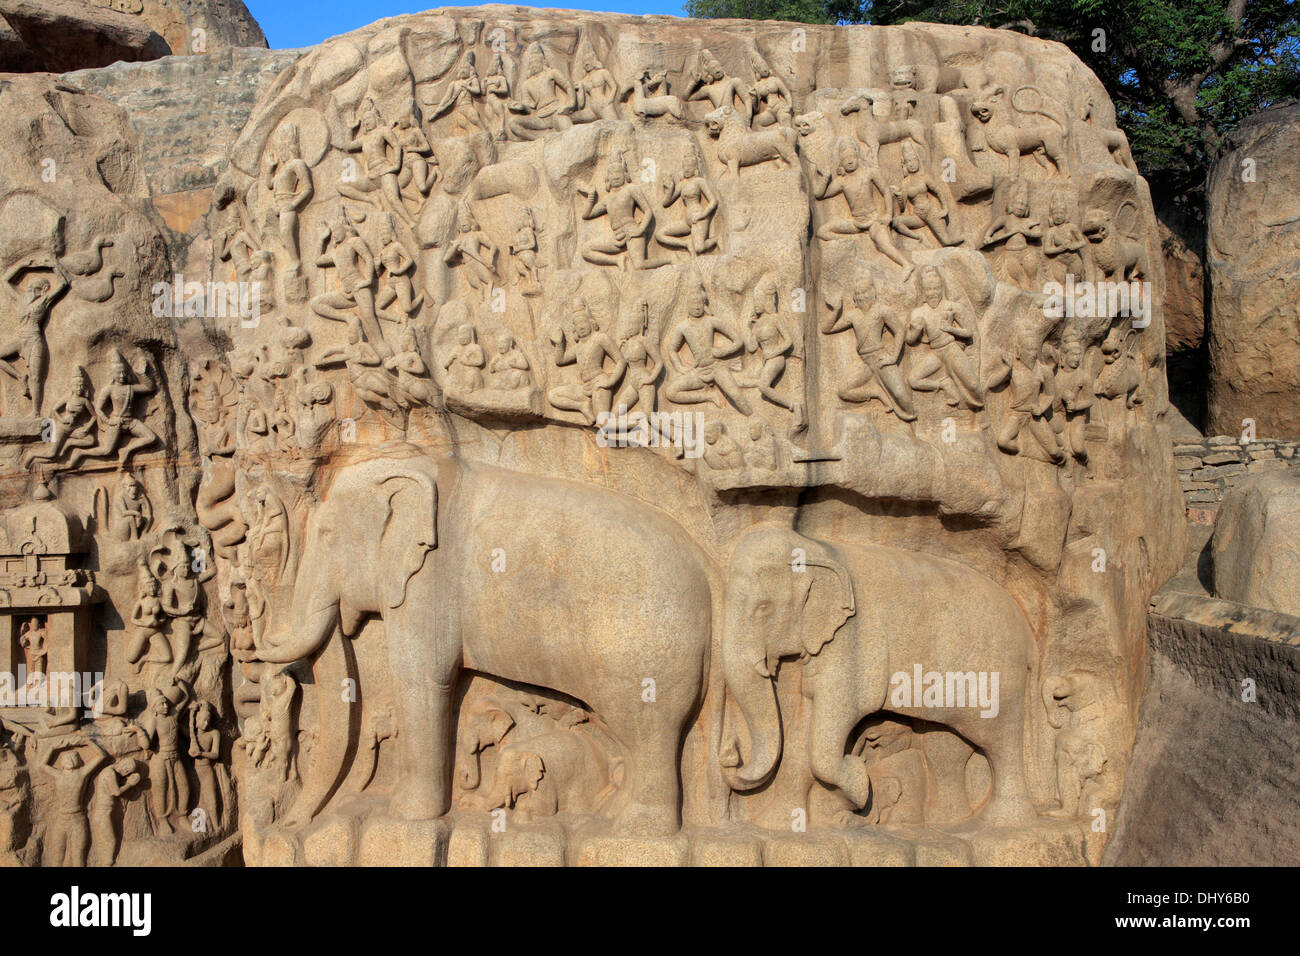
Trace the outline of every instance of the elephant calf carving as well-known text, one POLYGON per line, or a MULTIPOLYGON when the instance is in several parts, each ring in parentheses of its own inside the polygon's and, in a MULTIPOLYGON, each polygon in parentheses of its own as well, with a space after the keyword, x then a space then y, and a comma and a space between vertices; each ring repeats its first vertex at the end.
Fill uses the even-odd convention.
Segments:
POLYGON ((727 586, 721 653, 726 683, 746 723, 750 744, 743 760, 739 742, 727 742, 720 757, 732 790, 750 791, 768 782, 778 766, 782 745, 781 719, 773 682, 781 658, 806 658, 803 693, 811 698, 810 763, 814 777, 841 792, 855 810, 866 806, 871 792, 869 770, 861 758, 846 752, 849 736, 864 717, 883 711, 943 724, 959 733, 988 757, 993 777, 991 795, 980 811, 982 823, 1023 824, 1036 816, 1027 792, 1023 751, 1028 655, 1034 641, 1026 618, 1005 590, 980 573, 944 558, 882 546, 828 545, 780 527, 762 527, 745 534, 734 551, 727 586), (925 671, 999 674, 999 704, 996 716, 982 717, 980 706, 891 706, 891 676, 902 671, 910 676, 918 663, 925 671))
POLYGON ((435 818, 449 809, 453 736, 452 697, 462 669, 563 692, 592 708, 624 753, 623 785, 607 805, 623 832, 672 832, 680 827, 679 753, 684 729, 701 701, 714 611, 713 569, 700 549, 669 515, 632 498, 588 484, 522 474, 447 458, 433 459, 405 446, 388 456, 341 467, 308 520, 298 560, 291 608, 279 608, 257 648, 262 661, 312 660, 320 720, 318 750, 284 826, 303 825, 317 815, 337 786, 349 754, 355 716, 338 689, 355 667, 345 642, 371 614, 383 619, 397 728, 398 779, 389 812, 408 819, 435 818), (658 688, 653 703, 642 699, 647 678, 658 688))

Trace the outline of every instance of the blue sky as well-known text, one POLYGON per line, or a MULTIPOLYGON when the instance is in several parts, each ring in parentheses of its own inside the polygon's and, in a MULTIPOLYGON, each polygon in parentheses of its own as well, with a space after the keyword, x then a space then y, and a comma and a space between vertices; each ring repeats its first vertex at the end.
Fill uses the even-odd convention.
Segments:
MULTIPOLYGON (((351 31, 386 17, 449 6, 474 6, 478 3, 457 4, 432 0, 371 0, 365 3, 354 0, 245 0, 245 4, 260 24, 271 48, 297 48, 316 44, 330 37, 351 31)), ((683 0, 567 0, 551 5, 560 8, 625 13, 641 15, 653 14, 682 15, 683 0)), ((528 6, 542 6, 542 4, 518 4, 528 6)))

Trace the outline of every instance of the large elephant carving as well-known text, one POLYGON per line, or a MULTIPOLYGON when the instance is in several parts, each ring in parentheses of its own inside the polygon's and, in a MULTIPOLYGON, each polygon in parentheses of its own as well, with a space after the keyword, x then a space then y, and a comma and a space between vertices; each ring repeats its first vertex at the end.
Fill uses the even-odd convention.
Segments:
POLYGON ((750 791, 769 781, 781 761, 782 725, 773 682, 781 659, 800 657, 807 662, 802 692, 812 699, 809 739, 811 774, 839 791, 856 810, 865 807, 871 794, 868 767, 848 750, 849 736, 864 718, 882 710, 948 725, 986 755, 993 771, 992 792, 979 814, 986 824, 1023 823, 1036 816, 1027 792, 1023 748, 1028 660, 1033 641, 1028 622, 1009 594, 989 578, 951 560, 884 546, 828 544, 780 527, 762 527, 748 532, 736 546, 730 566, 721 648, 725 680, 747 727, 750 743, 726 741, 722 753, 723 774, 734 791, 750 791), (984 717, 979 706, 897 706, 891 699, 891 676, 905 672, 910 678, 917 664, 927 673, 998 673, 997 716, 984 717))
POLYGON ((702 699, 714 613, 714 569, 703 552, 668 515, 630 497, 584 483, 520 474, 449 458, 432 458, 404 448, 382 457, 341 467, 306 523, 291 604, 258 642, 259 658, 274 663, 310 659, 318 688, 319 740, 298 798, 283 820, 285 826, 303 826, 319 812, 343 778, 355 717, 339 688, 355 669, 347 639, 372 615, 383 619, 396 717, 399 770, 389 812, 406 819, 429 819, 448 811, 454 734, 452 699, 462 668, 566 693, 590 706, 625 752, 623 785, 608 806, 625 832, 671 832, 680 827, 679 752, 685 727, 702 699), (656 693, 642 698, 649 679, 656 693))

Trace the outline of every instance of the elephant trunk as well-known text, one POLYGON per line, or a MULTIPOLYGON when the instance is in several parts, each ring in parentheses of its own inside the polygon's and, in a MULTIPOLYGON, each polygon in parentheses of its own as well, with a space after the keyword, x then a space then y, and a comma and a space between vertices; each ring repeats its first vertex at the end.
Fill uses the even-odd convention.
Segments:
POLYGON ((259 659, 271 663, 290 663, 311 657, 329 641, 339 623, 339 597, 330 584, 321 578, 321 567, 327 560, 312 536, 304 553, 294 585, 291 606, 287 610, 280 606, 271 621, 271 632, 263 635, 256 648, 259 659))
POLYGON ((320 649, 312 664, 313 678, 321 692, 317 695, 318 731, 309 766, 302 773, 302 787, 295 801, 281 822, 286 828, 297 828, 309 823, 327 802, 341 781, 354 736, 353 721, 357 710, 340 691, 347 680, 355 680, 356 674, 348 642, 339 637, 327 641, 320 649))
POLYGON ((723 767, 723 774, 731 789, 740 792, 752 790, 766 782, 774 771, 781 755, 782 739, 781 719, 771 674, 767 668, 765 649, 754 629, 745 625, 736 610, 729 610, 727 626, 722 641, 723 669, 727 686, 738 703, 751 739, 750 761, 738 767, 723 767), (746 634, 751 635, 747 641, 742 636, 746 634))

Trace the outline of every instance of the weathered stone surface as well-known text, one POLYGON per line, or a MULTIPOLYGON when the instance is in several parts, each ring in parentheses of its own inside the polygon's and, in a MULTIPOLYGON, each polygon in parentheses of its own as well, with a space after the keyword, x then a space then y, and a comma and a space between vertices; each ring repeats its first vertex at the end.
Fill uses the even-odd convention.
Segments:
POLYGON ((1165 307, 1166 341, 1169 351, 1192 350, 1200 348, 1205 332, 1205 284, 1204 265, 1200 252, 1182 232, 1185 227, 1173 228, 1162 218, 1158 218, 1158 223, 1166 283, 1165 307))
POLYGON ((1234 486, 1224 497, 1212 542, 1215 594, 1221 598, 1300 617, 1300 509, 1300 475, 1281 461, 1255 463, 1281 469, 1249 477, 1234 486))
POLYGON ((1300 103, 1274 107, 1250 117, 1232 134, 1230 146, 1214 167, 1209 186, 1209 267, 1211 275, 1213 317, 1209 345, 1212 372, 1208 433, 1240 434, 1247 419, 1254 421, 1255 434, 1269 438, 1300 438, 1300 279, 1300 172, 1294 159, 1300 146, 1300 103))
MULTIPOLYGON (((11 527, 59 523, 48 508, 86 516, 95 547, 69 579, 67 599, 85 599, 109 676, 122 682, 122 720, 140 721, 150 741, 103 781, 96 808, 124 811, 122 859, 196 857, 240 834, 250 864, 870 865, 1095 862, 1105 839, 1077 836, 1097 810, 1117 810, 1135 727, 1149 596, 1183 561, 1185 526, 1168 425, 1160 241, 1150 201, 1098 81, 1063 47, 1001 31, 923 26, 846 29, 463 8, 384 21, 309 51, 115 67, 69 77, 83 92, 19 85, 72 160, 39 186, 44 141, 0 137, 25 188, 50 194, 49 211, 22 197, 3 241, 0 270, 26 314, 26 334, 7 354, 6 418, 38 421, 9 431, 11 527), (1047 309, 1052 282, 1145 286, 1151 313, 1047 309), (25 257, 106 312, 74 345, 64 308, 23 275, 25 257), (210 811, 202 839, 178 832, 192 810, 210 811), (112 258, 138 231, 132 273, 112 258), (33 344, 44 328, 56 360, 46 365, 33 344), (125 786, 133 773, 150 779, 147 799, 125 786)), ((61 756, 4 722, 20 771, 61 756)), ((53 623, 26 612, 10 617, 28 658, 53 623)), ((63 753, 82 750, 110 733, 73 718, 63 753)), ((15 825, 9 852, 30 863, 36 845, 15 825)), ((12 531, 8 567, 25 553, 12 531)), ((39 793, 31 817, 51 819, 39 793)))

